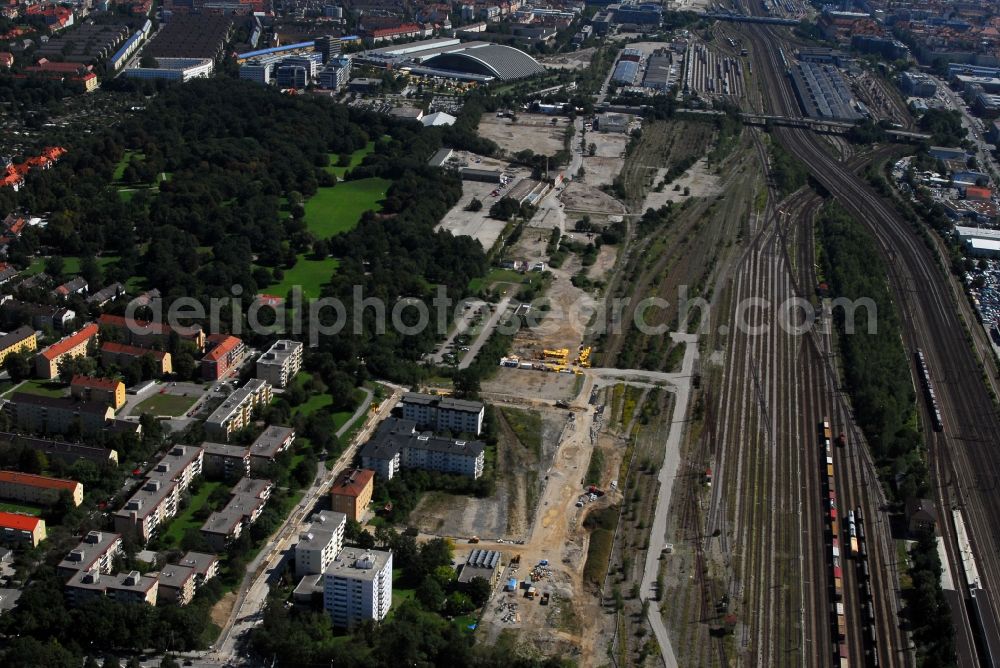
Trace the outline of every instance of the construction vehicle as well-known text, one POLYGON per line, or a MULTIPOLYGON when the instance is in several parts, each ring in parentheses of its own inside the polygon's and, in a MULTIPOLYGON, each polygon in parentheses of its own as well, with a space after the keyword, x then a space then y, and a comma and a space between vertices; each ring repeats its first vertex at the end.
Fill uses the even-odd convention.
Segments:
POLYGON ((468 542, 471 544, 476 544, 480 542, 480 540, 478 536, 471 536, 468 542))
POLYGON ((562 361, 564 363, 568 360, 569 350, 565 348, 561 349, 547 349, 543 350, 543 356, 547 359, 554 359, 562 361))
POLYGON ((547 605, 549 604, 550 596, 549 592, 544 592, 546 593, 543 593, 540 600, 540 604, 543 605, 547 605))

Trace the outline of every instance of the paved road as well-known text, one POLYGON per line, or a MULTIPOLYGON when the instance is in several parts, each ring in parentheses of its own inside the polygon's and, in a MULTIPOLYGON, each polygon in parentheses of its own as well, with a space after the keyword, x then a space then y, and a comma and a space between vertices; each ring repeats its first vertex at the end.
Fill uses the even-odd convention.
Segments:
POLYGON ((469 351, 466 352, 459 365, 460 369, 468 368, 498 324, 503 316, 507 311, 514 296, 514 289, 509 289, 506 295, 496 307, 486 324, 482 328, 476 339, 469 345, 469 351))
POLYGON ((354 424, 356 420, 368 410, 374 397, 372 391, 367 388, 361 388, 366 395, 365 398, 355 411, 353 415, 337 430, 336 434, 338 438, 342 437, 354 424))
POLYGON ((642 582, 640 586, 640 597, 651 601, 649 608, 649 621, 660 648, 664 665, 668 668, 675 668, 678 664, 656 600, 655 582, 659 567, 660 555, 667 541, 666 533, 667 519, 673 484, 680 461, 679 453, 681 440, 686 424, 686 417, 691 388, 690 380, 697 355, 697 340, 694 335, 671 334, 675 341, 686 342, 681 374, 661 374, 672 376, 671 382, 675 385, 675 403, 665 449, 664 461, 658 476, 659 487, 642 582))
POLYGON ((283 559, 290 555, 295 539, 306 523, 313 507, 338 474, 353 461, 359 444, 365 441, 379 422, 386 417, 404 392, 406 388, 386 384, 393 392, 376 413, 369 415, 366 423, 330 470, 326 471, 324 466, 319 467, 316 478, 297 507, 292 512, 272 539, 267 543, 258 556, 249 566, 231 614, 218 639, 204 656, 205 660, 225 662, 238 657, 237 645, 242 635, 258 623, 269 592, 270 579, 279 577, 283 559))

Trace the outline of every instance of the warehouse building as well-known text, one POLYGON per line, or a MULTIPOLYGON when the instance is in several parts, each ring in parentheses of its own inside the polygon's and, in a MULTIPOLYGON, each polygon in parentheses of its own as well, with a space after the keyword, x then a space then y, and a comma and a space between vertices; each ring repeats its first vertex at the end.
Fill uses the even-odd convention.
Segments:
POLYGON ((370 50, 363 53, 358 59, 360 63, 395 69, 404 68, 416 74, 482 82, 495 80, 508 81, 529 77, 545 72, 545 68, 528 54, 510 46, 476 41, 463 43, 456 39, 432 39, 370 50))
POLYGON ((808 62, 799 62, 791 69, 791 77, 797 96, 806 116, 818 119, 846 121, 856 121, 864 117, 856 110, 853 95, 838 69, 834 66, 808 62))
POLYGON ((129 78, 144 79, 148 80, 152 79, 185 82, 195 78, 205 78, 210 77, 214 69, 214 60, 206 58, 158 58, 156 67, 148 67, 136 66, 128 68, 124 71, 124 75, 129 78))

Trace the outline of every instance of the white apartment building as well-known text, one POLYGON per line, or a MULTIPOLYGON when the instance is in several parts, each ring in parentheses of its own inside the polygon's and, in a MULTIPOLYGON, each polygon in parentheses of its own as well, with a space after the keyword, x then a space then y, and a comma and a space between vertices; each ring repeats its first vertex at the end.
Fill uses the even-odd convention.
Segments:
POLYGON ((207 434, 211 437, 223 437, 227 440, 231 434, 249 424, 255 408, 270 403, 272 395, 270 382, 258 379, 251 379, 241 388, 233 392, 223 402, 207 419, 204 426, 207 434))
POLYGON ((450 431, 480 435, 486 407, 480 402, 463 400, 417 393, 405 393, 401 401, 404 419, 413 420, 418 426, 436 431, 450 431))
POLYGON ((278 340, 256 361, 256 378, 266 381, 275 387, 285 388, 302 368, 303 346, 301 342, 289 340, 278 340))
POLYGON ((342 548, 347 517, 344 513, 329 511, 322 511, 311 518, 311 525, 299 535, 299 541, 295 547, 295 569, 298 576, 314 575, 326 572, 342 548))
POLYGON ((364 620, 382 621, 389 612, 392 601, 392 552, 348 548, 341 552, 325 572, 324 581, 324 609, 330 616, 334 626, 349 628, 364 620))

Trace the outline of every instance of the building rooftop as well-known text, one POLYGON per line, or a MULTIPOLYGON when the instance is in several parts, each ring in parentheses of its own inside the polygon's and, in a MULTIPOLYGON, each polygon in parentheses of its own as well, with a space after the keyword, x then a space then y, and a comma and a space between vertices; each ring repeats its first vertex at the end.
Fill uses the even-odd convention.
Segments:
POLYGON ((293 428, 277 425, 269 425, 254 441, 250 447, 250 454, 253 456, 271 459, 273 458, 294 439, 295 432, 293 428))
POLYGON ((331 494, 356 498, 358 497, 366 486, 370 484, 374 476, 374 471, 369 469, 357 468, 343 470, 333 482, 330 489, 331 494))
POLYGON ((212 568, 218 561, 218 557, 212 554, 189 551, 182 558, 178 564, 191 567, 198 575, 203 577, 207 575, 212 568))
POLYGON ((408 392, 404 394, 401 401, 405 404, 419 404, 431 406, 435 406, 440 409, 447 410, 471 412, 478 413, 484 409, 483 403, 475 401, 457 399, 450 397, 443 397, 419 393, 408 392))
POLYGON ((200 529, 205 532, 226 535, 231 534, 237 525, 247 517, 251 516, 265 504, 273 484, 267 480, 243 478, 231 489, 232 497, 222 510, 212 513, 200 529))
POLYGON ((210 362, 216 362, 224 358, 226 355, 235 350, 243 343, 240 338, 233 336, 222 336, 220 340, 212 337, 208 340, 217 340, 216 345, 203 356, 203 361, 210 362))
POLYGON ((140 357, 144 355, 149 355, 158 361, 162 361, 168 353, 158 350, 114 342, 106 342, 101 345, 101 351, 105 351, 117 354, 125 354, 140 357))
POLYGON ((34 329, 28 326, 22 326, 13 331, 0 336, 0 351, 5 350, 13 345, 14 345, 35 334, 34 329))
POLYGON ((109 390, 114 391, 123 382, 118 379, 81 375, 77 374, 72 377, 71 386, 85 387, 85 388, 109 390))
POLYGON ((70 569, 75 570, 90 570, 101 555, 107 552, 117 541, 121 540, 121 535, 117 533, 104 531, 90 531, 87 535, 83 536, 80 543, 59 563, 58 568, 61 571, 70 569))
POLYGON ((189 566, 178 564, 169 564, 160 571, 158 578, 159 586, 164 587, 180 589, 190 580, 196 576, 196 570, 189 566))
POLYGON ((0 527, 26 531, 34 531, 38 524, 43 521, 40 518, 17 513, 4 512, 0 511, 0 527))
POLYGON ((249 450, 248 446, 210 442, 204 442, 200 445, 204 450, 206 456, 236 457, 241 458, 249 457, 249 450))
POLYGON ((41 488, 50 489, 66 490, 72 492, 81 484, 79 482, 67 479, 62 479, 39 475, 10 471, 0 471, 0 482, 24 485, 41 488))
POLYGON ((412 448, 449 454, 457 454, 476 456, 484 450, 485 446, 481 441, 464 441, 434 435, 429 432, 416 432, 414 421, 388 417, 379 427, 371 438, 361 449, 361 456, 376 459, 392 459, 405 448, 412 448))
POLYGON ((366 581, 372 581, 390 558, 392 553, 375 550, 365 550, 357 548, 345 548, 335 558, 324 574, 328 577, 335 577, 366 581))
POLYGON ((21 392, 15 392, 11 398, 12 403, 75 411, 81 413, 87 413, 97 415, 107 415, 110 408, 106 403, 91 401, 79 401, 70 397, 58 397, 44 396, 21 392))
POLYGON ((39 354, 51 361, 64 354, 90 338, 98 334, 99 330, 97 324, 90 323, 78 331, 66 337, 42 350, 39 354))

